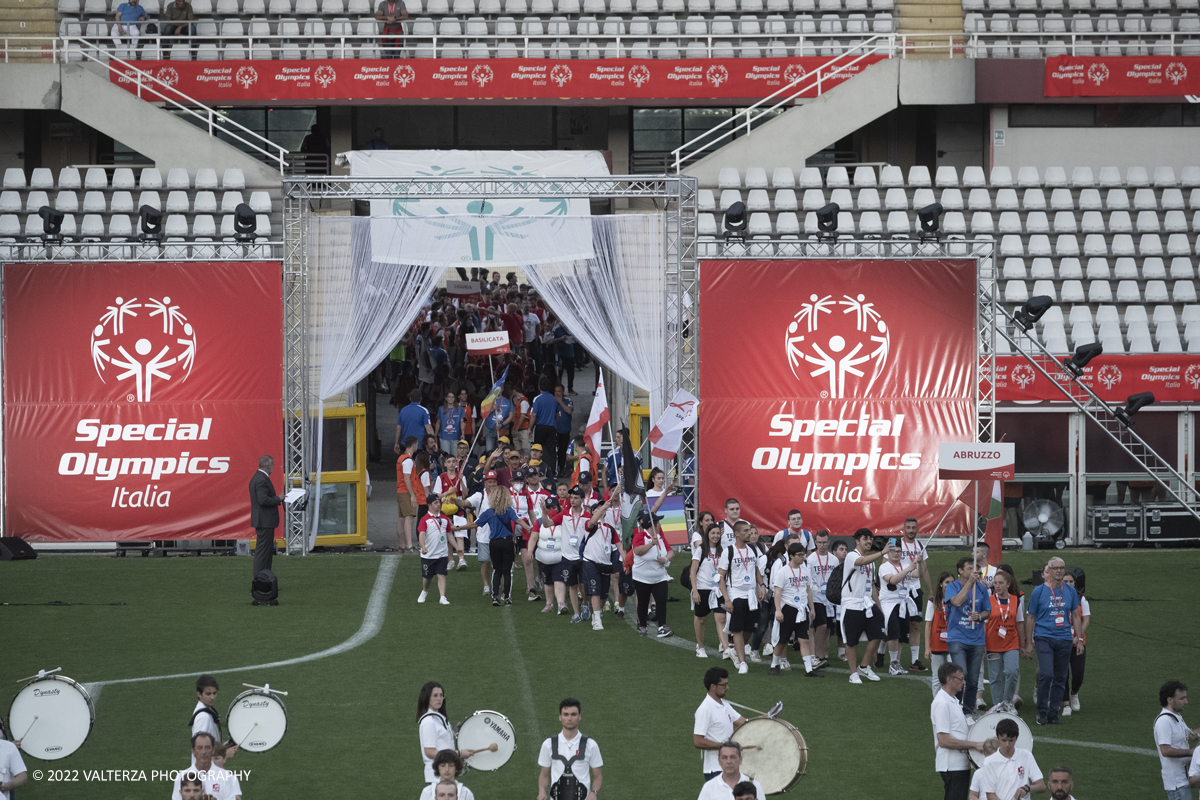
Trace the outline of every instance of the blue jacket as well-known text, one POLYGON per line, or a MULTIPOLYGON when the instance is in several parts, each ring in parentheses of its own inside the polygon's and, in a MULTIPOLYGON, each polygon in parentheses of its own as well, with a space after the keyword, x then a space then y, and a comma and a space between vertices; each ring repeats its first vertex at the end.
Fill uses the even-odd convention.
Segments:
POLYGON ((497 514, 494 509, 489 508, 480 514, 476 521, 480 527, 487 526, 489 530, 488 541, 499 539, 510 538, 514 537, 518 528, 518 518, 515 512, 510 508, 502 514, 497 514))

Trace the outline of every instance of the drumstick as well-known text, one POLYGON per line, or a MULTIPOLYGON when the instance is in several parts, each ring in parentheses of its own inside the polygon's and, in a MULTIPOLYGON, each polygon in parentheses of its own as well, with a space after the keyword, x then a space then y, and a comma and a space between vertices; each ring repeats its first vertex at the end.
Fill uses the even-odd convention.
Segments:
POLYGON ((27 729, 24 735, 18 738, 18 741, 23 741, 24 738, 26 738, 40 717, 35 716, 29 727, 27 729))
POLYGON ((731 701, 726 700, 730 705, 756 713, 763 717, 774 718, 782 711, 782 701, 777 702, 770 712, 765 712, 731 701))
POLYGON ((17 683, 22 683, 36 678, 40 678, 62 671, 61 667, 48 671, 44 670, 40 670, 36 675, 23 678, 17 681, 17 683))
POLYGON ((278 690, 270 688, 269 683, 262 687, 253 685, 246 683, 242 683, 243 686, 259 690, 264 690, 274 694, 287 696, 288 692, 278 690))

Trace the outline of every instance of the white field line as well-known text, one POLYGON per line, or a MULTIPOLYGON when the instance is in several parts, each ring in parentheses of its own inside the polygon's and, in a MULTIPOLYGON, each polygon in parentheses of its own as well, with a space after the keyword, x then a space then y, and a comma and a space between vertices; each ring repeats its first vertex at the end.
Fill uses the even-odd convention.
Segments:
POLYGON ((512 607, 502 607, 501 611, 505 632, 511 643, 511 649, 510 653, 513 659, 516 676, 521 699, 521 707, 527 729, 533 732, 535 747, 540 747, 542 742, 535 707, 531 683, 524 658, 517 639, 517 635, 512 618, 512 607))
POLYGON ((367 605, 362 624, 355 634, 340 644, 315 653, 284 660, 241 667, 203 670, 194 672, 100 681, 83 684, 95 703, 105 686, 112 685, 194 677, 206 674, 213 675, 269 669, 305 663, 345 653, 362 645, 378 634, 384 621, 387 600, 391 590, 399 561, 399 555, 391 554, 382 556, 376 579, 367 605))

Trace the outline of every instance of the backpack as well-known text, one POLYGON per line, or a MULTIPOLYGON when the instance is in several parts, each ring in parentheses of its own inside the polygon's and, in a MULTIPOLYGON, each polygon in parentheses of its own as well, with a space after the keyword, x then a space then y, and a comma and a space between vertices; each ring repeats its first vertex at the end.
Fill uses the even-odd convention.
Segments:
POLYGON ((572 768, 574 763, 586 758, 586 750, 588 743, 588 738, 580 733, 580 743, 576 754, 569 759, 559 755, 557 735, 551 738, 552 752, 552 761, 557 760, 563 763, 564 767, 563 775, 550 787, 550 797, 554 800, 586 800, 588 793, 587 787, 578 780, 574 774, 572 768))
POLYGON ((825 595, 828 602, 834 605, 840 605, 842 597, 842 591, 845 585, 848 581, 843 578, 844 571, 843 564, 839 563, 829 574, 825 591, 825 595))

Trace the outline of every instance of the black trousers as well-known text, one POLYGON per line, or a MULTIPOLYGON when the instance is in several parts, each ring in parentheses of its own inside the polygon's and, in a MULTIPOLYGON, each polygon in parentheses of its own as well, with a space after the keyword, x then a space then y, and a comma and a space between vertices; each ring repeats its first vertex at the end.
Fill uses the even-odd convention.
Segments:
POLYGON ((573 384, 575 375, 576 365, 575 358, 571 356, 562 359, 559 381, 561 383, 565 382, 562 377, 565 373, 565 380, 567 391, 574 391, 573 384))
POLYGON ((489 550, 492 563, 493 574, 492 579, 492 599, 499 600, 511 596, 512 571, 515 559, 515 545, 511 536, 501 539, 490 539, 489 544, 489 550))
POLYGON ((534 443, 542 446, 543 460, 543 473, 547 476, 557 476, 557 435, 556 428, 552 425, 535 425, 533 434, 534 443))
POLYGON ((1083 653, 1078 653, 1072 648, 1069 665, 1069 695, 1077 695, 1083 683, 1086 661, 1086 646, 1083 653))
POLYGON ((939 772, 944 784, 944 800, 968 800, 970 788, 970 769, 943 772, 939 772))
MULTIPOLYGON (((556 476, 566 472, 567 454, 571 439, 571 433, 566 433, 556 432, 557 441, 555 471, 553 474, 556 476)), ((595 480, 595 475, 592 479, 595 480)))
POLYGON ((271 570, 275 544, 275 528, 256 528, 256 545, 253 558, 253 576, 264 570, 271 570))
POLYGON ((665 626, 666 620, 667 593, 668 585, 667 581, 651 584, 642 583, 635 580, 634 585, 637 602, 637 618, 639 626, 646 626, 648 621, 648 613, 649 603, 652 595, 656 605, 656 615, 655 620, 658 626, 665 626))

